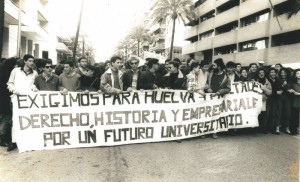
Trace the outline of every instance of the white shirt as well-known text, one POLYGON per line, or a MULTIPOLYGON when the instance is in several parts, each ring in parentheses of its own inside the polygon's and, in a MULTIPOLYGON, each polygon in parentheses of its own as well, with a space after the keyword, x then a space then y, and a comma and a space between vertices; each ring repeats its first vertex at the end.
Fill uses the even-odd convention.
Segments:
POLYGON ((36 76, 38 75, 36 71, 33 70, 33 72, 27 75, 26 74, 20 67, 18 67, 13 69, 10 75, 10 77, 7 83, 9 91, 11 92, 16 91, 20 93, 28 92, 33 91, 34 87, 35 89, 34 81, 36 76))

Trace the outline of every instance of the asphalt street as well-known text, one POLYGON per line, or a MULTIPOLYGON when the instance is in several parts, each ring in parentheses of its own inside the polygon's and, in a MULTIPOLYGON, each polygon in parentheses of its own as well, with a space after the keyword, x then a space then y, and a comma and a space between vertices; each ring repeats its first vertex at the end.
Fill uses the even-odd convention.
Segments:
POLYGON ((77 181, 132 182, 165 181, 170 182, 185 181, 189 182, 216 181, 244 182, 250 181, 295 182, 299 181, 299 136, 292 136, 282 133, 280 135, 256 133, 251 130, 245 130, 242 134, 235 136, 228 135, 224 133, 219 135, 219 139, 212 139, 210 136, 205 139, 195 138, 188 140, 184 140, 180 143, 174 141, 166 142, 125 145, 112 147, 101 147, 38 151, 20 153, 16 150, 12 152, 6 152, 6 148, 0 147, 0 181, 6 182, 27 181, 41 181, 45 182, 50 181, 77 181))

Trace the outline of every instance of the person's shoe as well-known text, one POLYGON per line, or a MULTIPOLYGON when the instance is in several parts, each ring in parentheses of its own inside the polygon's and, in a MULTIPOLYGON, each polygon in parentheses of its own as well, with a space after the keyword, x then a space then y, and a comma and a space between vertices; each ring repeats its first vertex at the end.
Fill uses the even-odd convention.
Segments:
POLYGON ((280 130, 279 127, 276 127, 276 132, 275 130, 276 135, 279 135, 280 134, 280 130))
POLYGON ((285 133, 290 134, 291 134, 291 133, 288 127, 285 129, 285 133))
POLYGON ((218 137, 216 133, 213 133, 212 136, 213 139, 217 139, 218 137))
POLYGON ((13 150, 17 149, 17 147, 16 143, 11 143, 7 150, 9 153, 9 151, 13 151, 13 150))

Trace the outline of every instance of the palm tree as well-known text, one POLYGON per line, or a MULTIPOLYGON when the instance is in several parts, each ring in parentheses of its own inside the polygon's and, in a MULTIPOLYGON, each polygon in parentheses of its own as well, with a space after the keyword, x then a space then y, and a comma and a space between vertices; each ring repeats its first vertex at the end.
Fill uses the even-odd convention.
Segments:
POLYGON ((5 11, 4 13, 5 9, 5 2, 4 0, 0 0, 0 58, 2 58, 2 50, 3 46, 4 30, 4 17, 5 11))
POLYGON ((173 49, 175 30, 176 20, 179 18, 185 25, 189 22, 194 20, 196 16, 193 0, 157 0, 154 6, 153 14, 152 14, 155 23, 166 21, 167 22, 172 21, 172 32, 171 36, 170 55, 170 59, 172 60, 173 49))
POLYGON ((149 40, 150 39, 150 35, 147 33, 147 29, 143 25, 139 25, 135 27, 134 27, 132 31, 129 36, 130 36, 130 38, 137 42, 137 56, 140 56, 140 44, 144 42, 149 40))
POLYGON ((135 47, 134 44, 133 40, 130 35, 130 34, 128 35, 118 44, 116 52, 124 52, 125 54, 125 60, 127 60, 127 57, 128 59, 130 53, 134 52, 135 47))

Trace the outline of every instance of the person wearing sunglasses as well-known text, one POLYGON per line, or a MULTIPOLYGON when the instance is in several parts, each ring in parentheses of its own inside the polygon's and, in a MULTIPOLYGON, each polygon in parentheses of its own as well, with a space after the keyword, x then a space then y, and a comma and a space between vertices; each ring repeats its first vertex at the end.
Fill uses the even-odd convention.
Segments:
POLYGON ((53 73, 53 68, 52 61, 50 60, 45 60, 41 65, 43 72, 35 78, 35 82, 34 83, 37 89, 41 91, 41 90, 46 91, 58 91, 59 87, 59 77, 53 73))
POLYGON ((126 91, 131 92, 135 90, 140 90, 141 75, 141 71, 139 69, 139 58, 136 56, 131 56, 128 61, 129 63, 130 69, 125 70, 124 74, 123 75, 123 91, 126 91))

